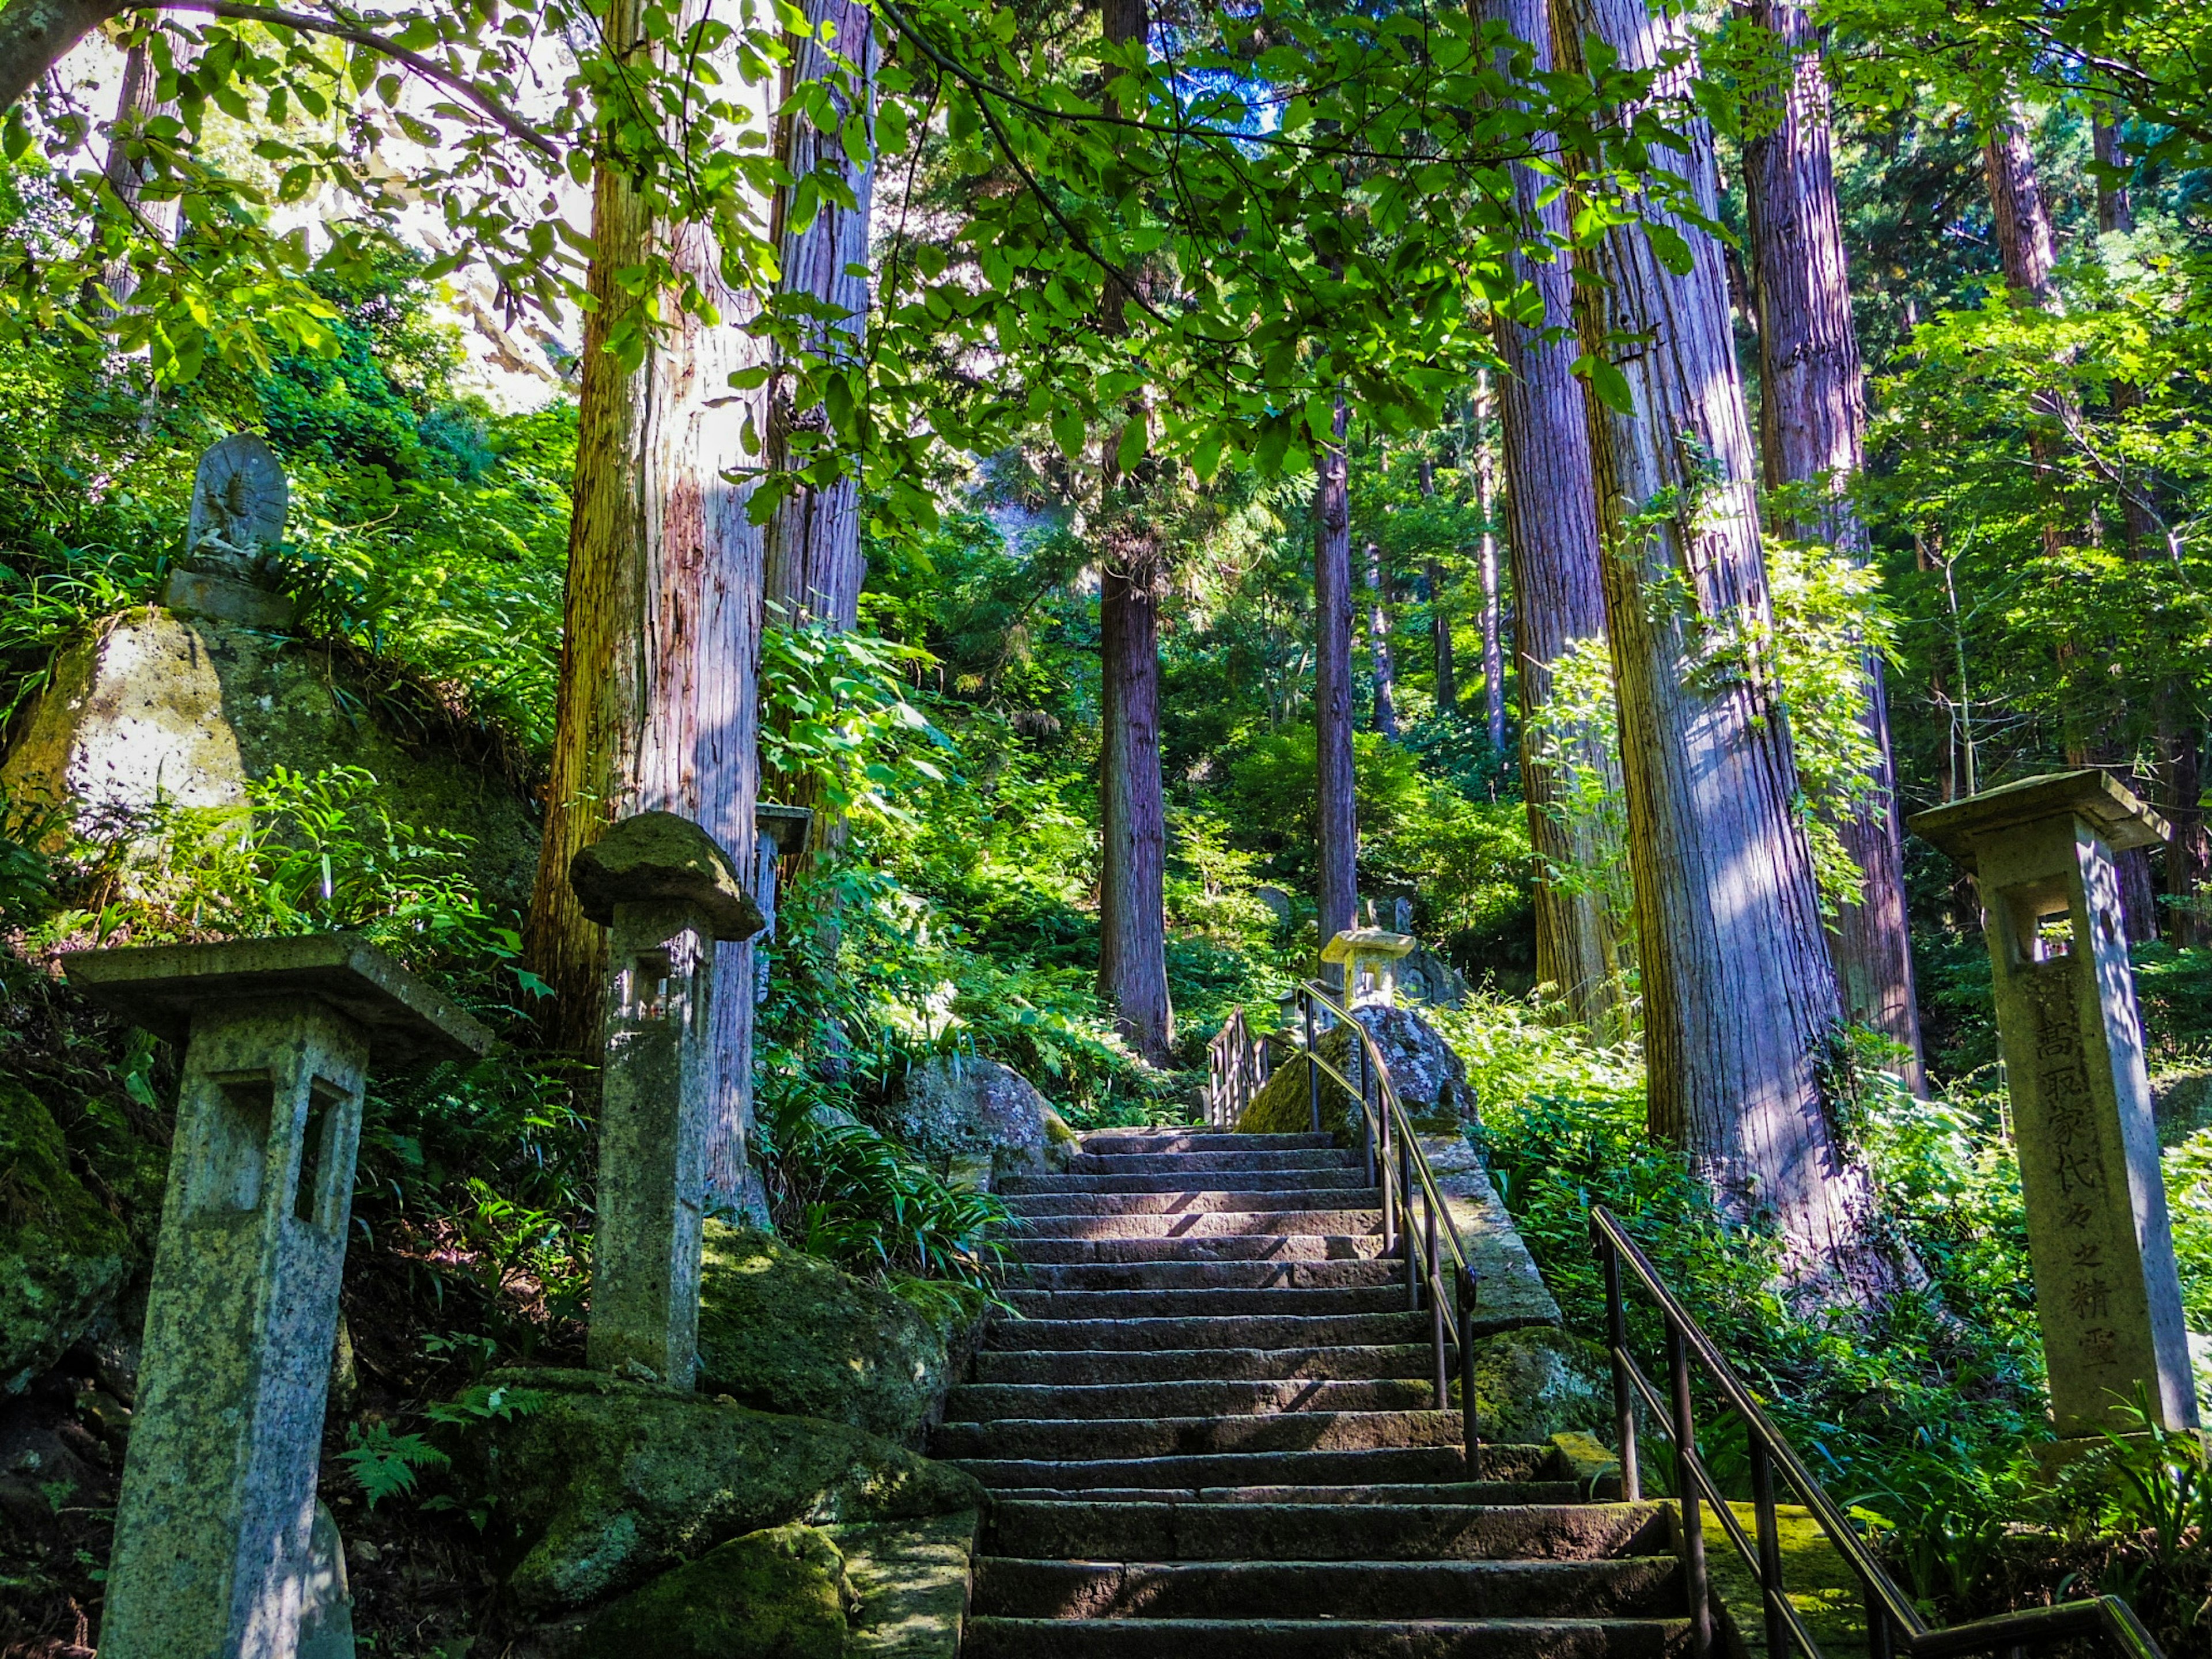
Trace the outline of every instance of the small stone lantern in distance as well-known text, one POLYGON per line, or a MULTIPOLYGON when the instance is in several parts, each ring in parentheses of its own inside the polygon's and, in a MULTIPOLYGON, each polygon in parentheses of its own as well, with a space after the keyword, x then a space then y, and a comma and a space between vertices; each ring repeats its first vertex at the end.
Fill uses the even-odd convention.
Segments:
POLYGON ((2055 1424, 2062 1443, 2126 1427, 2136 1385, 2142 1386, 2153 1422, 2170 1431, 2195 1428, 2198 1414, 2113 852, 2154 844, 2167 836, 2165 823, 2100 770, 2087 769, 2029 779, 1914 817, 1909 827, 1975 872, 1983 906, 2055 1424))
POLYGON ((473 1058, 489 1047, 489 1033, 440 993, 357 938, 326 935, 79 952, 64 958, 70 984, 81 994, 185 1048, 177 1126, 149 1298, 137 1404, 118 1502, 100 1651, 107 1659, 230 1656, 289 1659, 307 1595, 317 1475, 368 1065, 418 1057, 473 1058))
POLYGON ((1395 1002, 1397 963, 1417 947, 1418 940, 1409 934, 1371 927, 1340 932, 1331 939, 1320 952, 1322 963, 1340 965, 1346 1007, 1395 1002))
POLYGON ((572 860, 570 878, 585 916, 611 929, 605 1011, 599 1169, 587 1358, 594 1368, 645 1373, 673 1387, 690 1389, 695 1381, 709 1103, 707 1085, 717 941, 741 941, 762 929, 763 915, 725 850, 698 824, 672 813, 653 811, 623 820, 572 860))

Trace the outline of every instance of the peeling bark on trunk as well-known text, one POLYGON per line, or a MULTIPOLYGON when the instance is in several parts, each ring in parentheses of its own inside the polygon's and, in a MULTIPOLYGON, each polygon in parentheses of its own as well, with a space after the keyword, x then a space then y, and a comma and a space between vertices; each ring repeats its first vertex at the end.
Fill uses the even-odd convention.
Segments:
MULTIPOLYGON (((731 395, 729 374, 759 363, 763 349, 740 327, 750 301, 724 287, 714 239, 698 224, 656 225, 622 168, 602 166, 594 182, 592 295, 581 362, 578 447, 556 733, 543 850, 526 928, 526 956, 556 992, 552 1035, 561 1046, 590 1054, 598 1046, 606 934, 583 918, 568 882, 571 859, 615 820, 646 810, 668 810, 696 820, 725 847, 750 886, 757 778, 757 677, 763 591, 761 532, 747 522, 744 488, 726 481, 724 471, 750 464, 741 438, 748 418, 765 428, 765 395, 731 395), (678 270, 694 275, 723 317, 716 325, 686 316, 650 343, 641 368, 629 373, 603 348, 613 327, 640 303, 615 280, 616 271, 641 264, 657 240, 678 270)), ((742 1189, 750 1118, 752 945, 724 945, 717 961, 708 1182, 714 1200, 733 1203, 742 1189)), ((630 0, 607 20, 611 40, 641 52, 639 6, 630 0)), ((743 87, 734 62, 724 67, 726 94, 750 97, 764 124, 770 88, 743 87)))
MULTIPOLYGON (((176 105, 162 103, 158 95, 159 75, 146 44, 133 46, 126 54, 118 102, 102 176, 113 197, 164 242, 173 242, 180 215, 180 203, 174 198, 149 203, 144 199, 144 190, 152 175, 149 164, 129 155, 129 143, 155 115, 176 113, 176 105)), ((100 278, 116 307, 128 306, 137 289, 137 272, 128 259, 118 259, 108 265, 100 278)))
MULTIPOLYGON (((1604 636, 1605 614, 1584 389, 1571 368, 1579 351, 1571 337, 1547 340, 1542 331, 1499 318, 1495 331, 1506 368, 1498 389, 1507 536, 1516 604, 1516 684, 1524 732, 1551 697, 1552 665, 1575 641, 1604 636)), ((1599 824, 1566 821, 1557 806, 1560 781, 1524 738, 1519 762, 1539 874, 1534 899, 1539 981, 1557 987, 1569 1016, 1607 1040, 1626 1036, 1626 1015, 1620 995, 1623 951, 1602 896, 1595 890, 1568 890, 1541 872, 1607 866, 1621 851, 1599 824)), ((1518 166, 1512 172, 1516 211, 1525 230, 1564 238, 1569 221, 1566 202, 1542 199, 1552 181, 1518 166)), ((1530 46, 1539 72, 1553 67, 1548 0, 1493 0, 1487 12, 1530 46)), ((1537 262, 1516 253, 1511 275, 1534 284, 1544 300, 1544 325, 1571 327, 1571 274, 1563 262, 1537 262)), ((1619 788, 1618 761, 1595 744, 1579 758, 1619 788)))
MULTIPOLYGON (((1821 1055, 1842 1015, 1820 919, 1809 848, 1794 810, 1798 787, 1784 712, 1772 696, 1766 665, 1747 655, 1770 619, 1753 479, 1755 460, 1734 351, 1721 248, 1710 235, 1680 222, 1693 262, 1686 276, 1667 272, 1639 226, 1613 227, 1593 249, 1601 283, 1577 291, 1577 313, 1586 349, 1627 337, 1647 342, 1620 362, 1635 404, 1626 416, 1591 400, 1589 412, 1608 627, 1619 686, 1653 1134, 1681 1148, 1725 1204, 1740 1214, 1770 1212, 1790 1243, 1796 1279, 1824 1282, 1862 1300, 1883 1294, 1897 1277, 1876 1245, 1872 1183, 1839 1148, 1823 1102, 1821 1055), (1654 524, 1637 518, 1671 497, 1682 504, 1654 524)), ((1686 23, 1632 0, 1560 0, 1555 43, 1564 69, 1586 74, 1585 38, 1610 45, 1626 70, 1647 70, 1689 46, 1686 23)), ((1686 167, 1709 217, 1718 214, 1710 131, 1670 112, 1669 125, 1688 141, 1686 167)), ((1680 97, 1691 68, 1663 73, 1654 95, 1680 97)))
MULTIPOLYGON (((1117 477, 1113 461, 1121 434, 1111 432, 1106 440, 1106 539, 1101 596, 1102 732, 1101 770, 1102 836, 1100 994, 1115 1009, 1117 1025, 1137 1052, 1157 1062, 1170 1059, 1174 1028, 1164 961, 1164 806, 1159 743, 1158 604, 1167 585, 1164 550, 1146 518, 1142 463, 1130 478, 1117 477)), ((1102 28, 1109 44, 1125 46, 1147 40, 1149 19, 1143 0, 1102 0, 1102 28)), ((1103 327, 1119 331, 1127 297, 1115 284, 1108 289, 1103 327)), ((1137 403, 1127 418, 1142 422, 1149 416, 1137 403)))
POLYGON ((1478 371, 1474 411, 1476 449, 1474 458, 1478 510, 1483 523, 1478 550, 1478 568, 1482 596, 1481 630, 1485 693, 1485 730, 1492 754, 1503 755, 1505 740, 1504 661, 1499 556, 1495 526, 1496 502, 1496 459, 1490 432, 1493 403, 1488 371, 1478 371))
MULTIPOLYGON (((1868 535, 1847 493, 1863 467, 1864 388, 1832 170, 1828 94, 1817 38, 1802 8, 1784 0, 1757 0, 1753 16, 1776 36, 1792 63, 1774 130, 1745 146, 1744 167, 1758 307, 1763 459, 1769 486, 1801 485, 1825 491, 1824 511, 1792 528, 1800 535, 1826 542, 1859 563, 1869 556, 1868 535)), ((1904 884, 1901 831, 1882 663, 1871 652, 1863 658, 1870 701, 1864 724, 1877 749, 1881 802, 1838 824, 1839 836, 1865 879, 1860 902, 1842 906, 1828 942, 1848 1016, 1905 1048, 1906 1080, 1917 1093, 1925 1085, 1904 884)))
MULTIPOLYGON (((2034 157, 2020 106, 2016 104, 1985 133, 1984 149, 1985 178, 2003 274, 2016 303, 2048 310, 2056 301, 2052 276, 2056 260, 2054 231, 2039 189, 2034 157)), ((2027 441, 2039 475, 2048 488, 2059 463, 2058 446, 2050 432, 2032 425, 2027 441)), ((2064 550, 2065 531, 2056 507, 2045 516, 2041 534, 2046 556, 2057 557, 2064 550)))
POLYGON ((1395 698, 1395 662, 1392 647, 1387 572, 1380 544, 1371 541, 1366 544, 1366 580, 1370 599, 1368 632, 1370 647, 1375 730, 1387 738, 1395 740, 1399 734, 1395 698))
POLYGON ((1352 613, 1346 405, 1340 393, 1334 410, 1333 441, 1316 457, 1315 592, 1316 604, 1316 717, 1317 772, 1319 936, 1322 943, 1352 926, 1357 902, 1357 817, 1353 752, 1351 642, 1352 613))
POLYGON ((0 9, 0 111, 13 106, 90 32, 132 7, 130 0, 13 0, 0 9))

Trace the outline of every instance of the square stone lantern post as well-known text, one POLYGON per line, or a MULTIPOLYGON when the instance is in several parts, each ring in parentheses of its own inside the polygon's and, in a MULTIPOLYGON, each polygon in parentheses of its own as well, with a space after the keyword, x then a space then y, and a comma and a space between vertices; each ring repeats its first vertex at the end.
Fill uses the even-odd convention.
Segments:
POLYGON ((1417 947, 1418 940, 1409 934, 1370 927, 1338 933, 1323 948, 1320 957, 1324 964, 1340 964, 1346 1007, 1372 1004, 1389 1005, 1395 999, 1396 963, 1417 947))
POLYGON ((570 878, 585 916, 611 929, 605 1013, 599 1183, 587 1357, 593 1368, 643 1372, 678 1389, 694 1386, 709 1107, 707 1083, 717 941, 746 939, 762 928, 762 914, 725 850, 697 823, 657 811, 623 819, 572 860, 570 878))
POLYGON ((472 1058, 489 1048, 490 1034, 446 997, 377 951, 344 934, 81 952, 64 958, 73 988, 185 1049, 178 1116, 145 1323, 139 1392, 118 1506, 100 1649, 104 1659, 291 1659, 308 1593, 318 1467, 368 1065, 418 1057, 472 1058))
POLYGON ((1914 817, 1909 827, 1975 872, 1981 898, 2026 1209, 2030 1253, 2056 1427, 2062 1442, 2128 1426, 2125 1406, 2142 1385, 2153 1421, 2169 1430, 2194 1429, 2199 1419, 2113 853, 2166 839, 2166 824, 2102 771, 2088 769, 2026 780, 1914 817))

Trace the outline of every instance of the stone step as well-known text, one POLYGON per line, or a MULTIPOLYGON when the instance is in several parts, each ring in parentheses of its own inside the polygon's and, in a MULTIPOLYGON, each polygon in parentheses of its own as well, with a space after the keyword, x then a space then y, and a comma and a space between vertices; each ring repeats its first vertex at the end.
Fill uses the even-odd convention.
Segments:
MULTIPOLYGON (((1156 1500, 1170 1494, 1218 1490, 1258 1491, 1290 1486, 1334 1493, 1355 1488, 1382 1490, 1467 1486, 1463 1452, 1455 1445, 1367 1450, 1237 1453, 1075 1461, 1045 1459, 974 1457, 951 1459, 1000 1497, 1033 1497, 1053 1492, 1080 1492, 1088 1497, 1148 1495, 1156 1500)), ((1485 1447, 1484 1473, 1496 1479, 1512 1480, 1512 1468, 1498 1463, 1493 1448, 1485 1447)))
POLYGON ((1132 1561, 1587 1560, 1661 1553, 1670 1548, 1665 1509, 1656 1503, 1500 1505, 1226 1504, 1045 1500, 1005 1497, 994 1503, 987 1552, 1006 1554, 1011 1546, 1026 1559, 1132 1561))
POLYGON ((1065 1174, 1078 1176, 1125 1174, 1205 1173, 1303 1169, 1311 1170, 1352 1168, 1359 1154, 1326 1148, 1296 1150, 1238 1150, 1181 1152, 1101 1153, 1085 1151, 1074 1154, 1065 1174))
POLYGON ((1407 1288, 1402 1282, 1369 1286, 1153 1289, 1120 1291, 1044 1291, 1011 1289, 1002 1293, 1004 1301, 1023 1318, 1009 1323, 1113 1319, 1179 1319, 1225 1316, 1334 1316, 1418 1312, 1409 1307, 1407 1288))
POLYGON ((1192 1189, 1180 1183, 1151 1190, 1110 1193, 1031 1192, 1008 1195, 1005 1200, 1011 1212, 1024 1217, 1081 1215, 1167 1215, 1237 1212, 1277 1212, 1303 1210, 1378 1210, 1382 1201, 1380 1189, 1346 1185, 1310 1189, 1276 1188, 1272 1183, 1265 1188, 1192 1189))
POLYGON ((1335 1146, 1333 1136, 1327 1133, 1255 1134, 1176 1129, 1094 1131, 1080 1137, 1083 1150, 1099 1154, 1232 1152, 1256 1148, 1266 1150, 1328 1150, 1335 1146))
POLYGON ((1401 1561, 1181 1563, 1062 1561, 984 1556, 975 1561, 972 1606, 976 1616, 1056 1619, 1475 1620, 1572 1614, 1578 1619, 1679 1616, 1686 1610, 1680 1565, 1667 1556, 1595 1561, 1401 1561))
POLYGON ((1016 1235, 1007 1241, 1009 1259, 1015 1263, 1052 1265, 1069 1264, 1219 1261, 1323 1261, 1373 1260, 1382 1257, 1380 1233, 1269 1235, 1254 1233, 1201 1235, 1194 1237, 1083 1238, 1016 1235))
POLYGON ((1022 1498, 1099 1502, 1378 1504, 1508 1504, 1572 1503, 1580 1497, 1580 1489, 1571 1481, 1440 1481, 1426 1483, 1196 1487, 1026 1487, 1010 1489, 1007 1495, 1022 1498))
POLYGON ((964 1659, 1161 1659, 1162 1656, 1203 1652, 1210 1659, 1672 1659, 1691 1649, 1687 1620, 1503 1620, 1419 1621, 1016 1619, 982 1615, 966 1624, 962 1651, 964 1659))
POLYGON ((1295 1347, 1361 1346, 1427 1341, 1431 1337, 1429 1315, 1413 1313, 1327 1316, 1239 1316, 1109 1319, 994 1321, 985 1340, 994 1349, 1139 1351, 1200 1347, 1295 1347))
POLYGON ((975 1380, 981 1384, 1048 1384, 1075 1387, 1119 1384, 1209 1381, 1353 1380, 1370 1378, 1422 1380, 1432 1369, 1432 1348, 1426 1342, 1338 1347, 1172 1349, 1154 1351, 984 1351, 976 1355, 975 1380))
MULTIPOLYGON (((943 1423, 931 1435, 932 1455, 951 1458, 1093 1461, 1231 1452, 1293 1452, 1458 1446, 1464 1425, 1459 1412, 1411 1409, 1391 1411, 1309 1412, 1261 1416, 1014 1419, 943 1423)), ((1263 1479, 1234 1484, 1268 1484, 1263 1479)))
POLYGON ((1227 1235, 1380 1235, 1380 1209, 1329 1208, 1198 1212, 1182 1215, 1056 1215, 1024 1218, 1021 1231, 1025 1238, 1125 1239, 1174 1238, 1227 1235))
POLYGON ((1266 1415, 1291 1413, 1393 1412, 1429 1409, 1434 1399, 1432 1382, 1387 1379, 1336 1380, 1294 1379, 1274 1381, 1205 1380, 1084 1386, 1016 1384, 969 1384, 950 1390, 944 1421, 983 1424, 1008 1419, 1100 1419, 1128 1418, 1133 1413, 1149 1410, 1176 1418, 1266 1415))
POLYGON ((1012 1289, 1075 1291, 1232 1289, 1330 1289, 1403 1285, 1404 1264, 1400 1259, 1381 1258, 1322 1262, 1285 1261, 1188 1261, 1044 1263, 1022 1264, 1008 1275, 1012 1289))
POLYGON ((1214 1191, 1296 1190, 1328 1190, 1364 1187, 1364 1171, 1356 1166, 1336 1169, 1211 1172, 1196 1181, 1186 1173, 1172 1172, 1091 1176, 1037 1175, 1006 1176, 994 1183, 994 1189, 1004 1195, 1137 1194, 1191 1189, 1194 1187, 1214 1191))

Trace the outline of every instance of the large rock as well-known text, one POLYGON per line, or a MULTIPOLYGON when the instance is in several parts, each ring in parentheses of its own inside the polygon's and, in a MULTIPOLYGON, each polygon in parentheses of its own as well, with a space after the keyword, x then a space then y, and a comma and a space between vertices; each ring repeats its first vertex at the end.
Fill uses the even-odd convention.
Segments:
POLYGON ((70 1170, 68 1146, 48 1109, 19 1083, 0 1080, 0 1392, 17 1394, 92 1327, 125 1285, 137 1255, 125 1225, 82 1185, 70 1170))
POLYGON ((366 769, 380 781, 381 798, 399 823, 467 836, 470 872, 489 908, 519 909, 526 905, 538 856, 538 826, 522 791, 507 779, 488 737, 423 693, 343 647, 153 608, 125 612, 64 648, 17 742, 0 766, 0 790, 18 805, 76 803, 84 820, 143 811, 161 799, 183 808, 234 807, 244 803, 247 781, 264 779, 278 766, 310 776, 339 764, 366 769))
MULTIPOLYGON (((1353 1017, 1374 1036, 1406 1111, 1418 1127, 1456 1129, 1476 1120, 1476 1103, 1462 1060, 1431 1025, 1414 1009, 1375 1004, 1353 1010, 1353 1017)), ((1242 1114, 1236 1127, 1241 1133, 1300 1133, 1310 1128, 1307 1061, 1299 1054, 1278 1068, 1242 1114)), ((1322 1083, 1322 1125, 1346 1146, 1358 1145, 1359 1134, 1351 1096, 1324 1072, 1322 1083)), ((1349 1066, 1350 1034, 1340 1024, 1321 1035, 1316 1044, 1320 1056, 1343 1075, 1358 1080, 1349 1066)))
POLYGON ((921 1518, 978 1507, 982 1491, 970 1476, 948 1465, 931 1462, 868 1432, 816 1419, 769 1414, 696 1395, 583 1371, 510 1370, 490 1377, 493 1386, 541 1392, 536 1409, 482 1425, 456 1462, 493 1501, 489 1543, 517 1611, 538 1618, 599 1603, 732 1539, 775 1526, 921 1518))
POLYGON ((1475 1348, 1477 1419, 1483 1438, 1502 1443, 1540 1443, 1558 1434, 1581 1431, 1613 1438, 1614 1409, 1610 1362, 1602 1346, 1551 1326, 1536 1326, 1510 1331, 1480 1340, 1475 1348))
POLYGON ((710 1222, 705 1231, 699 1334, 702 1393, 726 1395, 754 1409, 830 1419, 910 1444, 935 1417, 950 1382, 946 1338, 928 1319, 899 1297, 782 1244, 768 1233, 710 1222))
POLYGON ((825 1534, 804 1525, 787 1525, 752 1533, 724 1543, 614 1602, 591 1619, 568 1654, 571 1659, 844 1659, 850 1620, 859 1604, 839 1550, 825 1534))
POLYGON ((1064 1170, 1074 1150, 1074 1138, 1041 1092, 1021 1074, 994 1060, 957 1054, 937 1058, 909 1072, 902 1100, 894 1108, 890 1130, 907 1146, 940 1168, 957 1158, 988 1154, 996 1176, 1064 1170))

